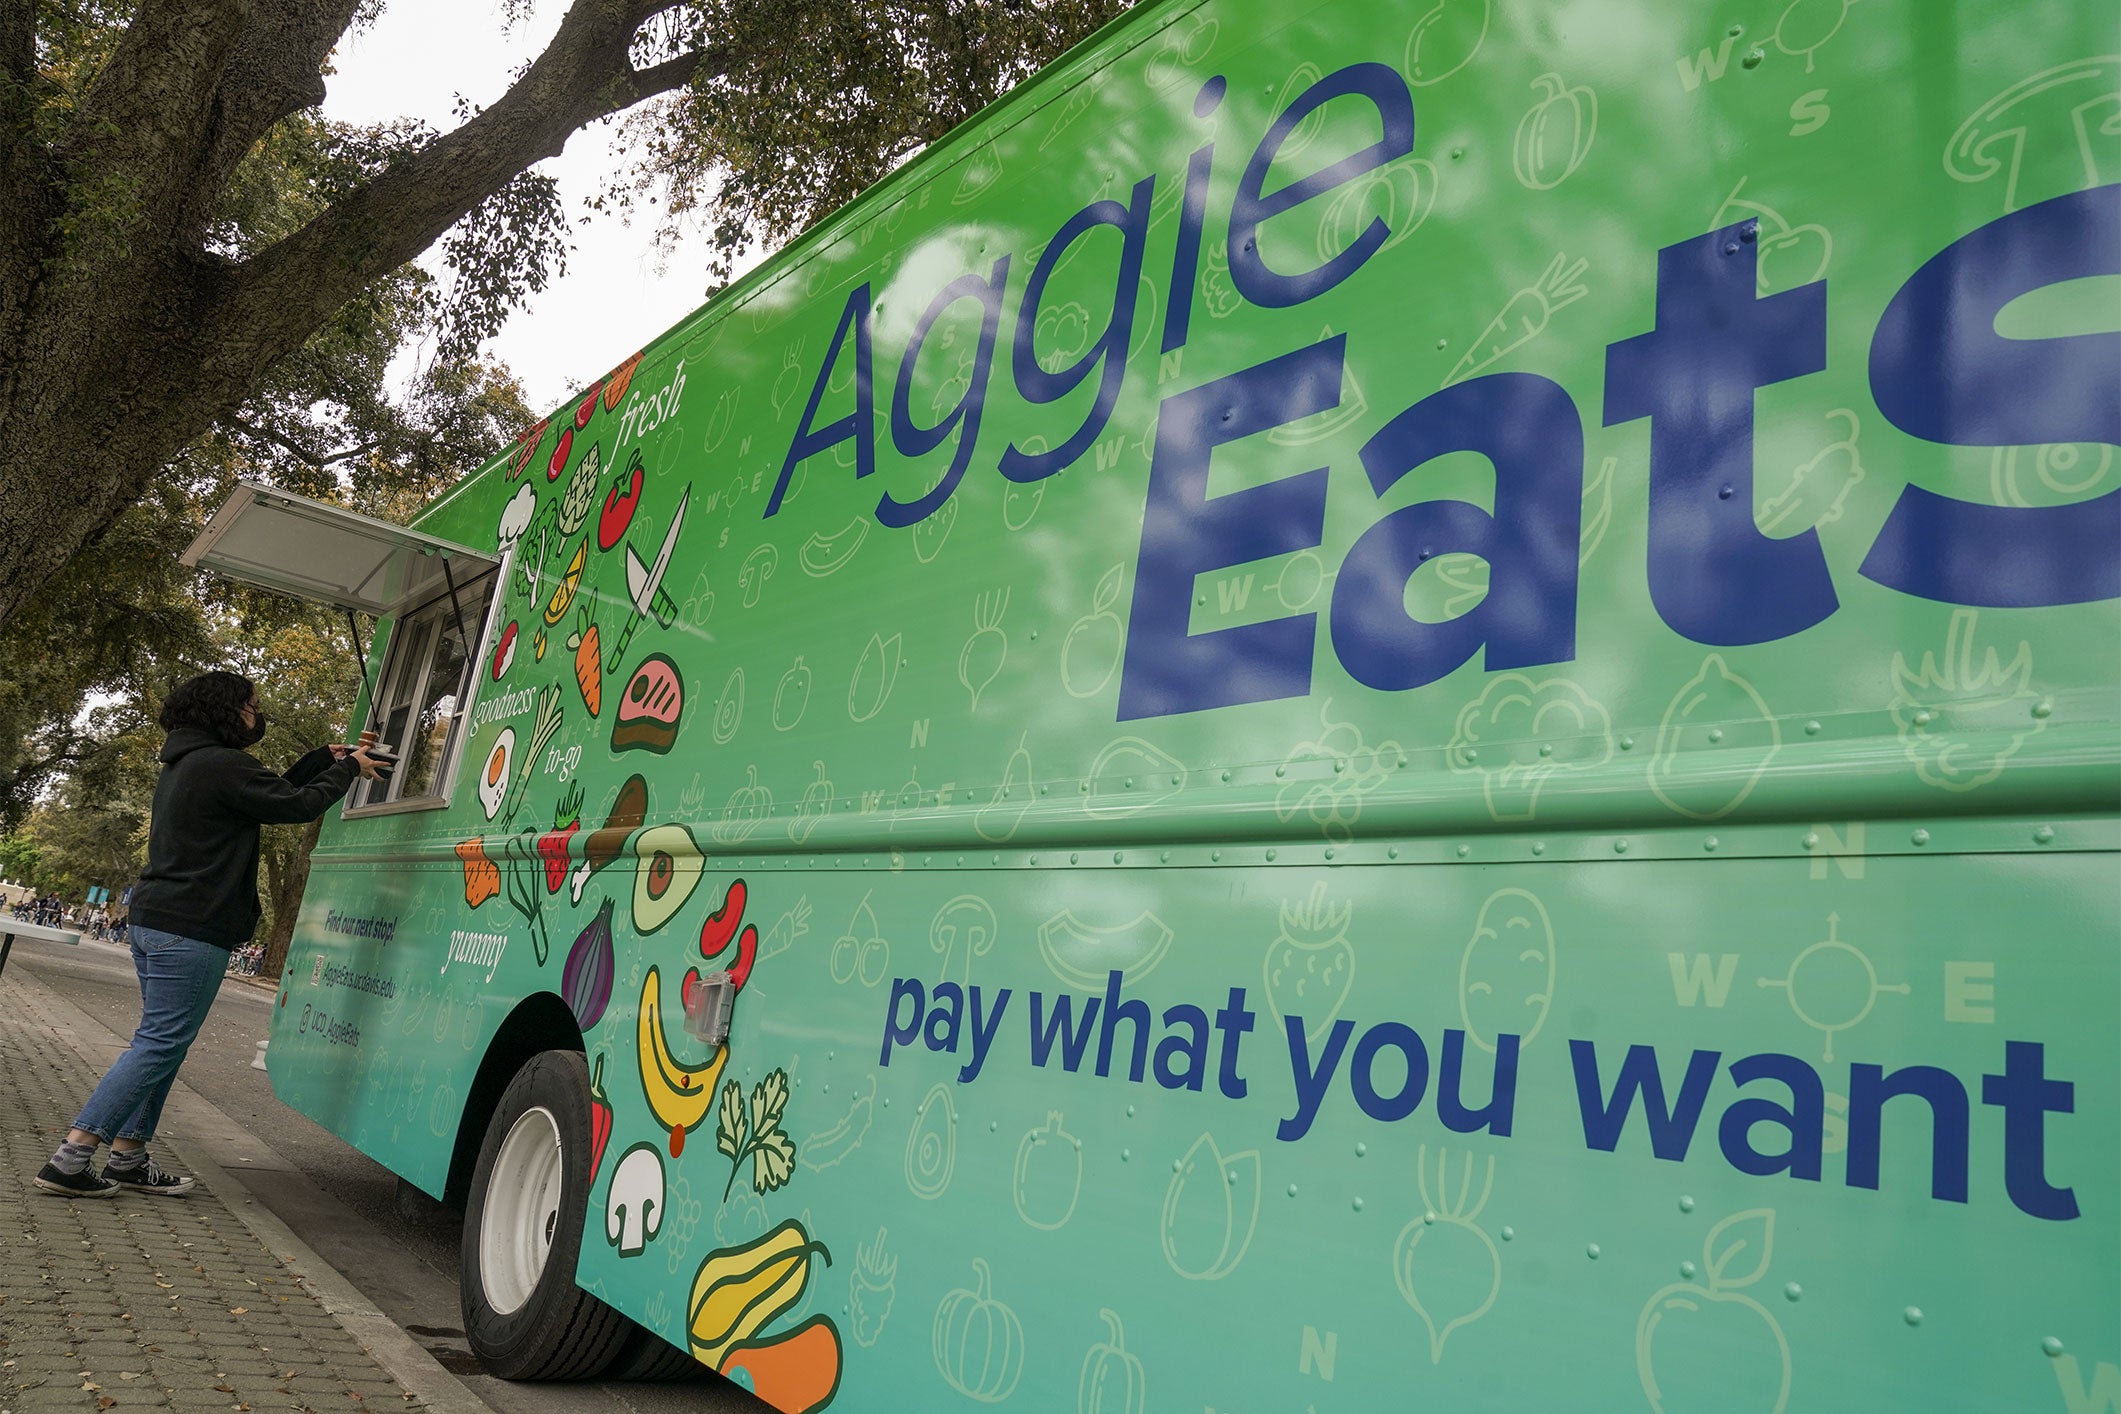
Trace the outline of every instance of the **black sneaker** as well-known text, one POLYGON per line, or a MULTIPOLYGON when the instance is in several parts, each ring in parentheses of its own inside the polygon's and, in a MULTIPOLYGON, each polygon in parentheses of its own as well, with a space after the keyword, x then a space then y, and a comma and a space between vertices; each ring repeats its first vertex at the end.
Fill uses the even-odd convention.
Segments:
POLYGON ((115 1196, 120 1190, 117 1183, 98 1176, 85 1168, 69 1175, 48 1162, 33 1179, 34 1186, 44 1191, 72 1198, 107 1198, 115 1196))
POLYGON ((141 1163, 128 1169, 121 1170, 107 1164, 102 1175, 102 1180, 124 1190, 168 1196, 187 1194, 195 1185, 195 1179, 188 1176, 173 1175, 161 1170, 149 1157, 141 1163))

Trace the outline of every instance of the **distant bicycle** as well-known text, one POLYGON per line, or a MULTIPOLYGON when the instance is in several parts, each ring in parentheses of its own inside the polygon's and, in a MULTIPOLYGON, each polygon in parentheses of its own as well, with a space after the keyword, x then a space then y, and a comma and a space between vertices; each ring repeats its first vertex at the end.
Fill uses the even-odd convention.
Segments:
POLYGON ((236 950, 231 954, 227 969, 230 975, 257 976, 261 971, 264 952, 262 945, 252 944, 236 950))

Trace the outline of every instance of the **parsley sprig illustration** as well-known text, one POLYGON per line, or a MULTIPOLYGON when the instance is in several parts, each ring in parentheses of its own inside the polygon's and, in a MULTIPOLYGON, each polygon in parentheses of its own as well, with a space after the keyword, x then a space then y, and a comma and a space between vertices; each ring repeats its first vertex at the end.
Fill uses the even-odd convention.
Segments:
POLYGON ((746 1157, 753 1159, 752 1187, 760 1195, 783 1187, 792 1176, 796 1147, 781 1129, 783 1115, 790 1091, 785 1070, 776 1069, 753 1088, 747 1110, 740 1083, 732 1080, 725 1085, 720 1100, 716 1141, 718 1150, 732 1160, 732 1172, 724 1194, 726 1200, 746 1157))

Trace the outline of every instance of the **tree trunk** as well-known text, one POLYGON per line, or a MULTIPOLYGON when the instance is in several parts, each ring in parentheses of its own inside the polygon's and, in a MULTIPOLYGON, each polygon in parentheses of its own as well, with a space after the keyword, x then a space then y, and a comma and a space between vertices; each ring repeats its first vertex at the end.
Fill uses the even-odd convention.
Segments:
POLYGON ((268 894, 272 915, 260 975, 277 981, 283 969, 310 872, 312 853, 318 841, 322 824, 321 818, 290 832, 288 849, 267 851, 268 894))

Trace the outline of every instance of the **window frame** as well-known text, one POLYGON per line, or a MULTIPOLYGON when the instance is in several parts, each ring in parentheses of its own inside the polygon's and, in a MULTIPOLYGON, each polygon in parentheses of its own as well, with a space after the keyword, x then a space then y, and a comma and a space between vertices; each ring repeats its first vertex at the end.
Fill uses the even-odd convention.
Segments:
MULTIPOLYGON (((491 585, 475 648, 467 657, 464 698, 437 767, 438 792, 430 795, 359 804, 349 801, 341 807, 341 818, 350 820, 445 809, 453 803, 471 716, 477 703, 484 674, 480 671, 491 650, 518 548, 512 545, 490 572, 474 580, 488 580, 491 585)), ((363 729, 383 730, 379 714, 389 708, 385 697, 402 660, 398 657, 404 624, 437 604, 448 604, 452 594, 446 587, 441 593, 402 606, 388 618, 388 634, 375 690, 368 694, 363 729)), ((439 622, 435 633, 427 637, 414 691, 408 700, 415 703, 423 699, 442 632, 439 622)), ((408 755, 404 743, 399 743, 398 769, 402 770, 408 755)), ((460 600, 466 595, 467 585, 455 589, 460 600)))

